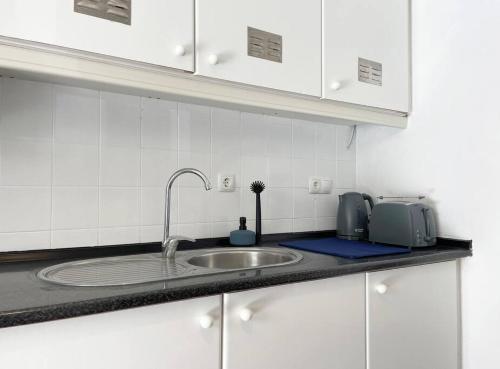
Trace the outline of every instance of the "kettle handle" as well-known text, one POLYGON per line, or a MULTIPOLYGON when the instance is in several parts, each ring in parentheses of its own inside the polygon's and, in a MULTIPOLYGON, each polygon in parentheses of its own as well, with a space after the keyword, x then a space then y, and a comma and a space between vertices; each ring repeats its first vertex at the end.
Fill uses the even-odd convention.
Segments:
POLYGON ((364 200, 368 201, 369 205, 370 205, 370 209, 373 209, 374 205, 374 203, 373 198, 369 195, 365 193, 363 193, 362 196, 364 200))

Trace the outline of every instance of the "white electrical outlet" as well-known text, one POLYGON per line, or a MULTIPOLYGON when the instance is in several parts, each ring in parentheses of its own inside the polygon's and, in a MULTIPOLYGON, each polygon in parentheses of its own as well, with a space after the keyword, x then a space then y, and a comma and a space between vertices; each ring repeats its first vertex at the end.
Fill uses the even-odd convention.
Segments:
POLYGON ((218 185, 217 187, 219 192, 231 192, 235 190, 235 175, 233 174, 218 174, 218 185))
POLYGON ((309 177, 309 193, 312 194, 327 194, 331 193, 332 189, 333 183, 332 179, 323 177, 309 177))

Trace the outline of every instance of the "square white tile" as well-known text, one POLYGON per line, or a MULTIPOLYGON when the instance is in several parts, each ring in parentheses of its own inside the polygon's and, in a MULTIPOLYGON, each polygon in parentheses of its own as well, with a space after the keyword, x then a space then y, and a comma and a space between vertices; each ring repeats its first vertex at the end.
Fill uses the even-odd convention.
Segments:
POLYGON ((199 188, 192 187, 181 187, 179 190, 179 224, 194 223, 204 223, 210 221, 210 193, 206 191, 200 186, 199 188))
POLYGON ((53 185, 60 186, 97 186, 99 178, 99 146, 93 145, 70 143, 54 143, 53 166, 53 185))
POLYGON ((33 231, 50 230, 51 208, 51 192, 50 187, 4 187, 0 189, 0 202, 1 206, 0 215, 0 232, 14 232, 33 231))
MULTIPOLYGON (((161 242, 163 238, 163 226, 161 225, 158 225, 154 226, 142 226, 140 230, 140 242, 142 243, 153 242, 161 242)), ((173 232, 172 225, 170 229, 172 231, 171 233, 175 235, 177 231, 173 232)))
POLYGON ((293 219, 293 232, 308 232, 316 230, 316 223, 314 218, 299 218, 297 219, 293 219))
POLYGON ((333 184, 335 187, 335 183, 337 178, 337 162, 333 160, 323 160, 320 159, 316 160, 316 166, 315 175, 333 180, 333 184))
POLYGON ((178 104, 173 102, 151 98, 142 98, 141 134, 141 147, 148 148, 168 150, 172 150, 176 151, 178 148, 178 112, 177 108, 178 104))
POLYGON ((282 157, 289 158, 291 157, 292 143, 292 127, 291 120, 286 118, 278 117, 273 117, 269 116, 267 125, 268 147, 268 155, 275 157, 282 157))
POLYGON ((200 153, 210 153, 211 149, 211 125, 210 108, 205 106, 186 104, 179 104, 179 150, 200 153))
POLYGON ((275 219, 271 220, 263 220, 262 223, 262 234, 284 233, 288 233, 292 232, 292 225, 293 227, 292 219, 275 219))
POLYGON ((322 160, 336 160, 337 148, 336 130, 336 126, 330 124, 322 123, 316 123, 316 158, 322 160))
POLYGON ((98 197, 98 187, 54 187, 52 191, 52 229, 73 229, 96 228, 98 225, 98 210, 99 206, 98 197))
POLYGON ((241 127, 240 118, 241 112, 216 108, 212 108, 212 153, 229 156, 234 155, 239 155, 241 150, 241 142, 240 131, 241 127))
POLYGON ((356 165, 354 161, 337 161, 337 186, 335 187, 342 189, 346 189, 355 188, 356 184, 356 165))
POLYGON ((50 231, 42 231, 40 232, 26 232, 4 233, 0 233, 0 252, 15 251, 22 251, 42 249, 50 249, 50 231))
POLYGON ((52 165, 51 160, 52 152, 52 146, 49 141, 32 140, 2 139, 0 142, 0 185, 7 185, 50 186, 52 165))
POLYGON ((139 243, 140 241, 141 230, 140 227, 117 227, 115 228, 100 228, 98 232, 98 244, 101 246, 123 244, 130 244, 139 243))
POLYGON ((292 161, 292 171, 293 187, 298 188, 308 188, 309 177, 315 175, 315 163, 313 159, 306 159, 294 158, 292 161))
POLYGON ((179 190, 179 223, 204 223, 210 221, 210 193, 201 188, 189 187, 181 187, 179 190))
POLYGON ((123 146, 129 148, 139 147, 140 143, 140 133, 141 101, 140 97, 106 92, 101 92, 101 143, 105 146, 123 146))
POLYGON ((99 178, 101 186, 124 186, 126 187, 139 186, 140 182, 140 149, 137 147, 125 147, 105 146, 101 148, 100 165, 100 173, 99 178))
POLYGON ((242 113, 241 117, 242 121, 241 136, 241 150, 242 155, 261 156, 267 156, 267 137, 268 117, 260 114, 246 113, 242 113))
POLYGON ((324 217, 320 218, 316 218, 316 230, 319 231, 330 230, 334 230, 337 228, 336 219, 335 217, 324 217))
POLYGON ((305 158, 314 159, 315 155, 315 130, 316 124, 312 122, 301 120, 293 120, 292 125, 293 129, 293 133, 292 156, 295 158, 305 158))
POLYGON ((307 189, 297 188, 293 190, 294 194, 293 204, 294 202, 293 217, 296 218, 314 218, 315 214, 315 199, 314 195, 310 194, 307 189))
POLYGON ((212 237, 211 231, 211 227, 210 223, 194 223, 190 224, 180 224, 177 226, 178 234, 190 237, 197 239, 202 238, 208 238, 212 237))
POLYGON ((52 140, 53 121, 52 87, 50 84, 22 80, 9 78, 3 78, 2 85, 2 92, 0 110, 0 137, 4 139, 8 138, 27 139, 34 138, 48 141, 52 140))
POLYGON ((211 201, 210 208, 210 222, 222 222, 235 221, 239 219, 240 215, 240 194, 239 190, 232 192, 224 192, 212 191, 210 201, 211 201))
POLYGON ((268 157, 268 187, 292 187, 292 159, 288 157, 268 157))
POLYGON ((141 167, 141 186, 154 187, 166 186, 167 182, 170 177, 178 168, 177 161, 178 163, 178 155, 177 151, 157 149, 152 149, 142 148, 141 167))
POLYGON ((266 191, 266 202, 263 203, 264 210, 262 215, 263 219, 283 219, 292 218, 293 214, 293 193, 291 188, 271 188, 266 191))
POLYGON ((139 225, 140 221, 140 194, 138 188, 101 188, 99 196, 100 203, 99 206, 99 227, 126 227, 139 225))
POLYGON ((55 142, 70 144, 99 145, 100 115, 99 91, 66 86, 54 85, 54 136, 55 142))
POLYGON ((98 229, 72 229, 70 230, 53 230, 51 233, 51 248, 55 249, 58 248, 64 248, 83 247, 94 246, 98 245, 98 229))

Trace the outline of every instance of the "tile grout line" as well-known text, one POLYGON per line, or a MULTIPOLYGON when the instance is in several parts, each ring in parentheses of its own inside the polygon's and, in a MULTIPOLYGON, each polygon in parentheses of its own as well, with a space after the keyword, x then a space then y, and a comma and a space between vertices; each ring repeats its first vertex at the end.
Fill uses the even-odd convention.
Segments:
POLYGON ((53 204, 54 200, 54 177, 55 155, 55 108, 56 101, 55 96, 55 85, 51 84, 51 130, 52 128, 51 137, 51 163, 50 186, 50 225, 49 248, 52 249, 53 247, 53 243, 54 215, 54 208, 53 204))
POLYGON ((98 205, 97 214, 97 246, 101 245, 101 231, 100 233, 101 225, 101 208, 102 204, 101 193, 101 180, 102 162, 101 164, 102 154, 101 152, 102 148, 102 91, 98 89, 99 107, 99 119, 98 142, 98 160, 97 183, 97 201, 98 205))
POLYGON ((143 182, 142 177, 143 159, 142 140, 143 117, 144 109, 144 101, 145 97, 139 97, 140 101, 140 105, 139 126, 138 130, 139 136, 138 148, 139 152, 139 166, 138 191, 139 211, 138 218, 139 238, 139 242, 143 242, 143 228, 142 223, 143 225, 142 205, 143 207, 142 200, 142 186, 143 182))

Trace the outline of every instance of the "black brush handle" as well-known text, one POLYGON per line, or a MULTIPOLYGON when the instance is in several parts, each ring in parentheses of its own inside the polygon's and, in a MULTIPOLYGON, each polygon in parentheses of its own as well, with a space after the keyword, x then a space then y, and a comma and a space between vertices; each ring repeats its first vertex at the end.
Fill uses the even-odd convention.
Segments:
POLYGON ((259 244, 261 239, 261 206, 260 193, 257 193, 256 196, 256 235, 255 240, 256 238, 256 244, 259 244))

